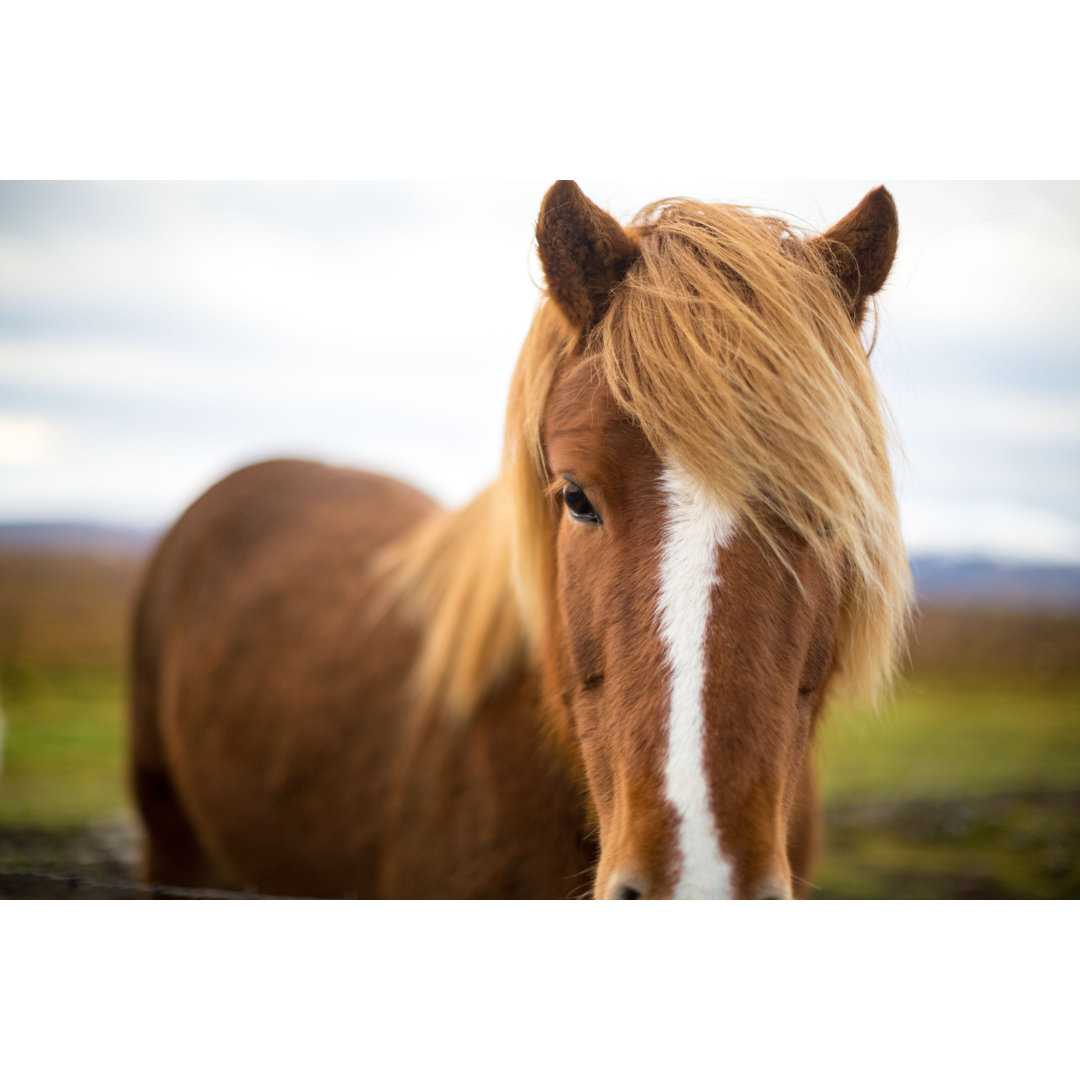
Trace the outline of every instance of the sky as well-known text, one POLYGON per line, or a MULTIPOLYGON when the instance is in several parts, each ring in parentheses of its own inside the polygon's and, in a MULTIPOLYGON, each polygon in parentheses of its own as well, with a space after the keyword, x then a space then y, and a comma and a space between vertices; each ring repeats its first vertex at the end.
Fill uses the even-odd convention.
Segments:
MULTIPOLYGON (((454 506, 491 481, 497 468, 509 378, 543 283, 532 235, 536 214, 550 178, 507 183, 279 184, 0 183, 0 522, 60 520, 163 526, 209 485, 235 467, 271 456, 299 455, 396 474, 454 506)), ((902 241, 889 281, 880 296, 872 363, 903 448, 893 458, 905 532, 912 553, 968 554, 1080 564, 1080 182, 890 182, 887 176, 848 181, 782 183, 685 176, 635 185, 578 175, 586 194, 624 221, 655 198, 680 195, 761 207, 817 231, 841 217, 871 188, 884 181, 898 203, 902 241)))

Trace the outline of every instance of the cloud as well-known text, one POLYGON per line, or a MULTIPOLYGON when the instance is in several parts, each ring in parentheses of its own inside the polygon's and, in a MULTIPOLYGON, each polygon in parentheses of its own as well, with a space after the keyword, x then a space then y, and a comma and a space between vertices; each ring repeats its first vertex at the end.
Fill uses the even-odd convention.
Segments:
POLYGON ((0 415, 0 466, 27 466, 43 461, 55 456, 64 443, 63 431, 58 425, 41 416, 7 413, 0 415))
POLYGON ((132 213, 124 228, 112 203, 122 191, 110 193, 109 212, 81 219, 68 203, 80 204, 78 186, 48 185, 71 225, 64 233, 43 224, 39 233, 23 229, 0 232, 0 328, 35 315, 39 327, 118 337, 127 332, 184 340, 201 327, 203 347, 212 335, 253 348, 284 350, 367 349, 403 342, 435 348, 459 341, 488 346, 511 335, 519 344, 538 296, 527 271, 532 231, 528 216, 509 223, 505 204, 467 222, 449 195, 429 200, 427 212, 386 188, 375 189, 369 206, 362 192, 322 203, 319 189, 252 189, 194 185, 131 186, 132 213), (388 221, 376 212, 389 206, 388 221))
POLYGON ((901 506, 905 538, 912 553, 951 555, 979 554, 998 559, 1014 559, 1055 564, 1080 564, 1080 521, 1041 507, 1005 499, 958 499, 952 500, 914 500, 901 506))

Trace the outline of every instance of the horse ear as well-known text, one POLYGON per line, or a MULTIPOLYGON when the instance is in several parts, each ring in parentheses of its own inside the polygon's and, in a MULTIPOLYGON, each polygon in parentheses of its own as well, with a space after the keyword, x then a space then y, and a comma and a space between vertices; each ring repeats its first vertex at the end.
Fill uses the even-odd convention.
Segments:
POLYGON ((637 246, 616 220, 589 200, 574 181, 562 180, 555 183, 544 197, 536 230, 539 251, 548 291, 573 327, 581 331, 588 331, 604 313, 613 287, 621 281, 638 252, 637 246))
POLYGON ((868 193, 854 209, 825 233, 811 242, 823 255, 847 298, 853 321, 859 325, 865 310, 866 301, 884 285, 894 259, 898 237, 898 218, 894 201, 886 189, 882 185, 868 193))

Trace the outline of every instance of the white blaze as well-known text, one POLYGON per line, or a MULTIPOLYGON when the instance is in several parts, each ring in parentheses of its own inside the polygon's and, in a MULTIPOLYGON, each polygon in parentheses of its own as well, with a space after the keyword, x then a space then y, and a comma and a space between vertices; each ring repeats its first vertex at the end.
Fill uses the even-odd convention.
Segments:
POLYGON ((673 465, 665 470, 662 483, 668 496, 667 526, 662 550, 659 604, 660 628, 670 670, 668 753, 665 772, 666 796, 679 814, 678 839, 683 863, 674 894, 675 899, 731 898, 731 867, 721 854, 718 830, 710 806, 704 759, 704 692, 706 673, 705 643, 712 591, 717 583, 717 552, 735 535, 735 517, 684 470, 673 465))

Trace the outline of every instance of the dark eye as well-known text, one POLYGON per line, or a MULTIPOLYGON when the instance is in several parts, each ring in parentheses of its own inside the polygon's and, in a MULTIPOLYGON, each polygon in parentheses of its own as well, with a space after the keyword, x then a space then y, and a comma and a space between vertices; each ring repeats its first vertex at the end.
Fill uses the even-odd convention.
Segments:
POLYGON ((581 488, 568 480, 563 489, 563 496, 564 502, 571 516, 577 521, 600 524, 600 517, 581 488))

